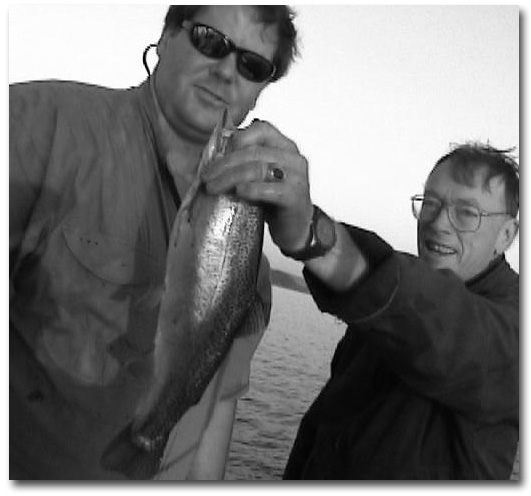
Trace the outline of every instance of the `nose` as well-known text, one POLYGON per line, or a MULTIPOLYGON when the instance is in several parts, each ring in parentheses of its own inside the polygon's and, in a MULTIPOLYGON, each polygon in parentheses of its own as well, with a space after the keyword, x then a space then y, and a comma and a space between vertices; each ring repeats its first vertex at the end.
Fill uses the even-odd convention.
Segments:
POLYGON ((221 79, 226 82, 232 82, 236 76, 237 72, 237 55, 234 51, 222 59, 216 60, 212 67, 212 71, 215 75, 221 79))
POLYGON ((438 213, 435 217, 430 223, 433 228, 445 232, 450 232, 454 229, 450 220, 450 214, 447 206, 443 205, 440 209, 438 213))

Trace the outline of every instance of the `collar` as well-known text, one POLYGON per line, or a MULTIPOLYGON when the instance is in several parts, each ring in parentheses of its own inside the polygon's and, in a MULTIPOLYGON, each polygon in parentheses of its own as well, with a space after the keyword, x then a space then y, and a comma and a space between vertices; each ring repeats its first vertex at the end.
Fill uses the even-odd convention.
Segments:
POLYGON ((503 265, 507 265, 506 259, 504 254, 501 254, 490 262, 490 264, 481 272, 477 275, 470 279, 465 282, 466 287, 470 288, 479 284, 487 279, 503 265))

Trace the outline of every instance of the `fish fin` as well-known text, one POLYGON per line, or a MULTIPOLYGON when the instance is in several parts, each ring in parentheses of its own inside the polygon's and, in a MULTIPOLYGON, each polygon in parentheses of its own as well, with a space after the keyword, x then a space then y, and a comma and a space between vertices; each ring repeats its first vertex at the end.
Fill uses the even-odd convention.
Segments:
POLYGON ((152 479, 159 470, 161 461, 164 451, 165 443, 151 451, 147 451, 133 442, 132 424, 130 424, 117 435, 111 442, 104 452, 101 458, 101 465, 105 469, 122 473, 129 479, 134 480, 147 480, 152 479))
POLYGON ((243 320, 237 332, 236 337, 248 336, 253 334, 262 332, 267 326, 266 315, 263 302, 258 295, 255 295, 243 320))

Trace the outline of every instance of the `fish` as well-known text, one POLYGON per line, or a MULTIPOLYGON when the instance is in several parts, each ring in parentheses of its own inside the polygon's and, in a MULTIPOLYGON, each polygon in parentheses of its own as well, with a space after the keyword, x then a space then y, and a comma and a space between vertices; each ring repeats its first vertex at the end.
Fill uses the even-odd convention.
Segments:
POLYGON ((234 130, 229 112, 225 109, 203 152, 194 178, 181 204, 171 231, 166 262, 166 270, 154 344, 154 364, 151 382, 147 393, 139 403, 132 421, 111 442, 102 455, 101 462, 106 469, 120 472, 130 479, 150 479, 157 473, 170 432, 185 412, 199 400, 230 348, 236 335, 256 302, 256 285, 263 244, 264 220, 263 208, 230 194, 212 195, 207 193, 201 181, 202 171, 211 166, 215 159, 226 153, 228 143, 234 130))

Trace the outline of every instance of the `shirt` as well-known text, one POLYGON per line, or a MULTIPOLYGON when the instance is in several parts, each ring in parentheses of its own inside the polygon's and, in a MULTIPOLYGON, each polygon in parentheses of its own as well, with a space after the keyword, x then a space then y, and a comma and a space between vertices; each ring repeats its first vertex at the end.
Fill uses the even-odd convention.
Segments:
MULTIPOLYGON (((155 111, 148 83, 124 91, 71 82, 45 81, 11 85, 10 90, 10 463, 15 471, 32 479, 116 479, 122 475, 105 471, 98 463, 102 452, 114 435, 130 421, 140 396, 148 383, 169 234, 180 201, 164 163, 158 155, 154 131, 155 111)), ((197 421, 187 431, 187 447, 194 451, 216 400, 237 397, 247 389, 250 361, 269 317, 270 289, 265 262, 260 275, 260 294, 263 304, 263 327, 255 332, 241 332, 201 402, 194 408, 197 421)), ((166 458, 177 464, 180 456, 166 452, 166 458)))
POLYGON ((305 277, 319 308, 342 319, 349 327, 334 353, 330 378, 302 420, 284 475, 284 479, 426 480, 439 479, 509 479, 517 446, 519 426, 519 278, 501 256, 482 274, 465 283, 449 270, 434 270, 416 257, 395 251, 374 233, 347 226, 352 238, 369 262, 369 274, 349 291, 335 294, 305 270, 305 277))

